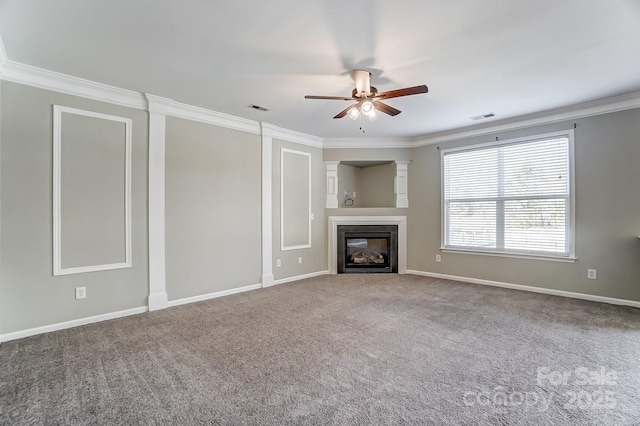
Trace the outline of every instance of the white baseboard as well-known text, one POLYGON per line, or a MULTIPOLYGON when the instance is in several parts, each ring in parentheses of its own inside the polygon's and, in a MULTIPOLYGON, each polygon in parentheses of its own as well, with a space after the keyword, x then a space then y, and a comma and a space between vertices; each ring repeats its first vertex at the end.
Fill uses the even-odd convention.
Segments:
POLYGON ((295 281, 316 277, 329 274, 329 273, 328 269, 324 271, 320 271, 302 275, 285 278, 282 279, 274 280, 272 284, 275 285, 282 284, 295 281))
POLYGON ((174 300, 168 301, 168 307, 170 307, 182 305, 197 302, 208 300, 225 296, 244 292, 258 289, 262 288, 262 284, 253 284, 255 285, 250 285, 217 292, 206 294, 185 298, 174 300))
POLYGON ((134 308, 110 313, 93 316, 69 321, 13 332, 1 335, 0 336, 0 343, 23 338, 45 333, 56 331, 108 320, 144 313, 148 311, 148 307, 144 307, 134 308))
POLYGON ((406 270, 407 274, 417 275, 434 278, 444 279, 482 285, 532 292, 551 295, 591 301, 640 308, 640 301, 636 301, 606 297, 566 291, 539 287, 493 281, 466 277, 455 276, 443 274, 419 271, 415 270, 406 270))
POLYGON ((274 275, 272 274, 264 274, 261 279, 262 287, 264 288, 269 287, 273 285, 274 277, 274 275))

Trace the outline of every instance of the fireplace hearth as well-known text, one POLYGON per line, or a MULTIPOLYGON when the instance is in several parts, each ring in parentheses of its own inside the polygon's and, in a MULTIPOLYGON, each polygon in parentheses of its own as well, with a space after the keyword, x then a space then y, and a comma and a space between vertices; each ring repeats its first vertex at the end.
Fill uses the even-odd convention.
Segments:
POLYGON ((337 273, 398 273, 398 225, 337 225, 337 273))

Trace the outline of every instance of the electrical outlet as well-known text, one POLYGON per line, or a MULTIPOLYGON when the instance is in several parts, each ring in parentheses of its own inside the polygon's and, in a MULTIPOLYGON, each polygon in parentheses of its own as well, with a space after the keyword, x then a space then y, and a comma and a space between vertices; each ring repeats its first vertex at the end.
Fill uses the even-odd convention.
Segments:
POLYGON ((353 191, 353 193, 352 197, 355 198, 356 198, 356 191, 353 191))
POLYGON ((302 257, 298 257, 298 263, 301 264, 302 264, 302 257))
POLYGON ((436 262, 439 262, 437 263, 441 262, 441 255, 436 255, 435 258, 436 262))
POLYGON ((79 287, 75 288, 75 299, 82 299, 86 298, 86 287, 79 287))
POLYGON ((596 269, 588 269, 588 273, 587 275, 588 279, 596 280, 597 278, 597 273, 596 269))
POLYGON ((277 259, 276 262, 276 267, 281 267, 281 259, 277 259))

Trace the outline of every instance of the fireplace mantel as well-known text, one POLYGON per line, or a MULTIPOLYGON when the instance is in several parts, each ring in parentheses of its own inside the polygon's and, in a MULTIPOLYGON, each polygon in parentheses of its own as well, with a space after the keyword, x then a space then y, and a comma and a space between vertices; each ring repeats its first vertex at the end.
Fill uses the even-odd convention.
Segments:
POLYGON ((337 225, 398 225, 398 273, 402 274, 406 273, 407 265, 407 241, 406 216, 328 216, 328 252, 329 270, 330 274, 337 274, 337 225))

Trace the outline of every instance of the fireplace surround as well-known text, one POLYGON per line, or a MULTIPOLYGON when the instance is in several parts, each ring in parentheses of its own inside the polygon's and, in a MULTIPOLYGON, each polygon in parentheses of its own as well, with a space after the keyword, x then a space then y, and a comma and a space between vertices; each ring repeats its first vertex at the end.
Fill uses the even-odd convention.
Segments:
POLYGON ((406 273, 407 247, 407 241, 406 216, 329 216, 328 221, 328 249, 329 271, 332 275, 338 273, 338 225, 393 225, 397 226, 397 273, 402 274, 406 273))

